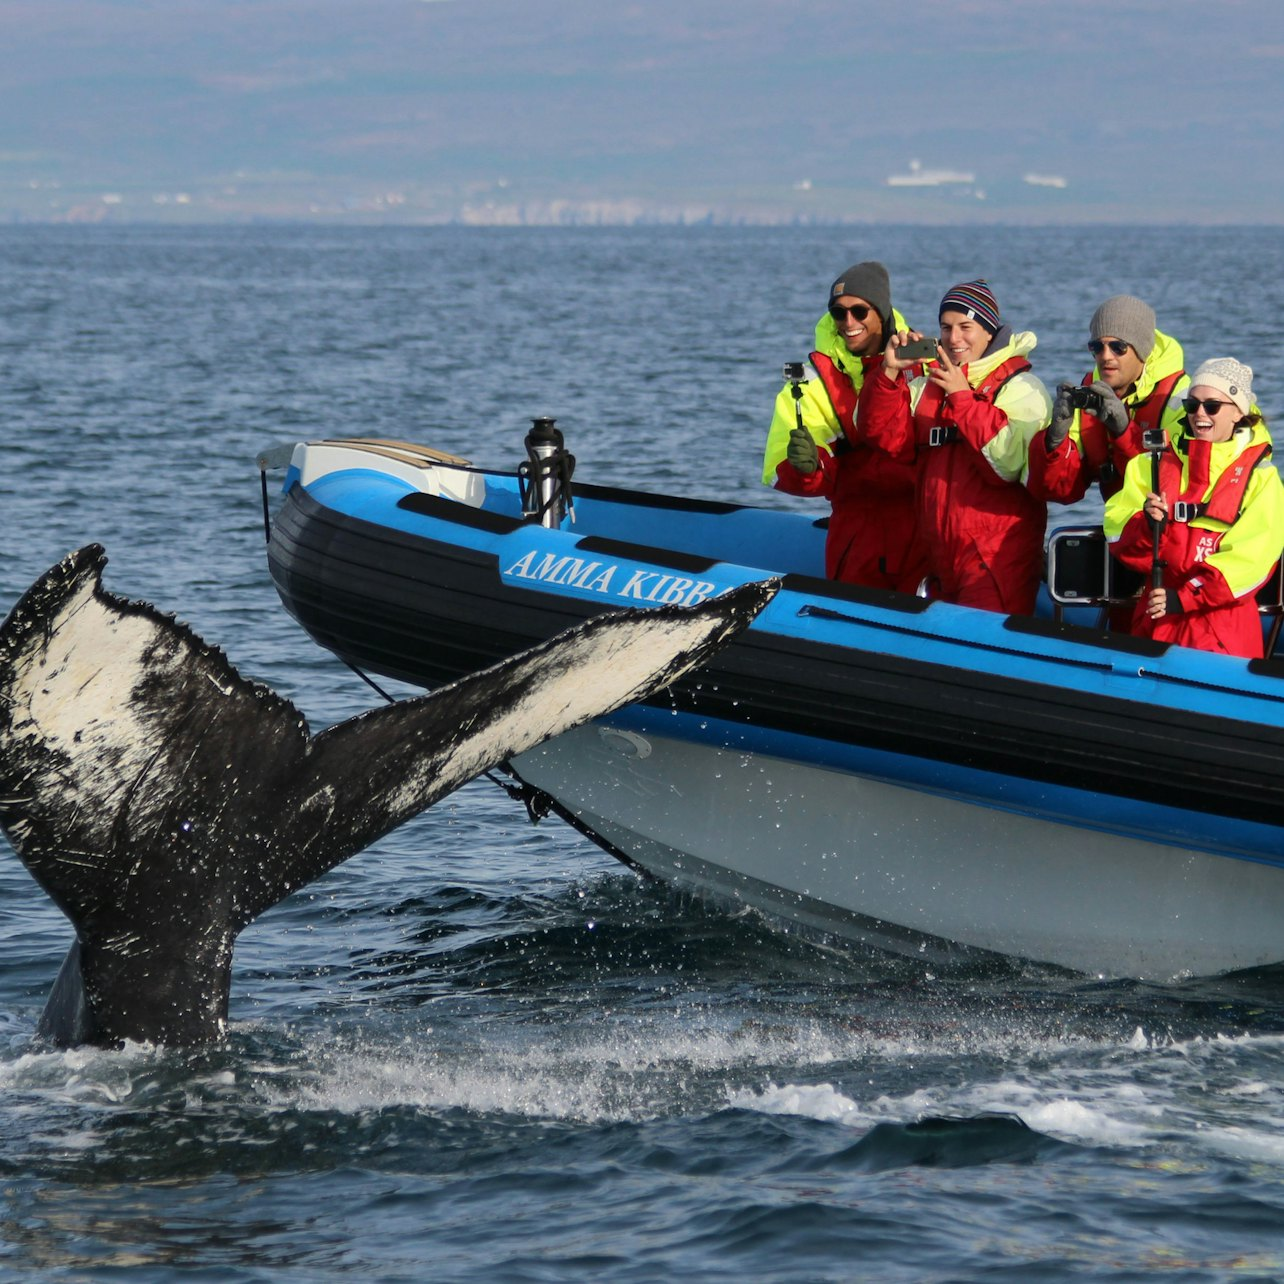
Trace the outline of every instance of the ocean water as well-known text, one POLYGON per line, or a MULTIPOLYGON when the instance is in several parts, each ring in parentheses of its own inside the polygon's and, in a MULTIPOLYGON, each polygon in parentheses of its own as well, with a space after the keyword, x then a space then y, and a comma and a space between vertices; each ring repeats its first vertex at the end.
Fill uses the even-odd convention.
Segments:
MULTIPOLYGON (((635 877, 556 820, 534 827, 500 788, 478 781, 263 917, 239 938, 227 1045, 193 1054, 143 1047, 50 1053, 32 1044, 34 1028, 71 931, 4 843, 0 850, 0 1280, 471 1280, 1278 1280, 1284 1278, 1284 971, 1141 986, 1018 964, 939 970, 909 959, 820 949, 747 914, 734 918, 635 877)), ((1284 358, 1274 314, 1284 241, 1279 229, 420 229, 0 227, 0 395, 5 465, 0 477, 0 612, 65 551, 95 539, 108 548, 107 587, 174 612, 301 708, 316 728, 369 706, 373 694, 301 633, 280 607, 266 573, 256 451, 298 437, 377 435, 417 439, 494 467, 515 466, 531 416, 555 414, 588 481, 790 505, 759 486, 760 449, 783 362, 804 358, 831 278, 855 259, 882 257, 905 315, 928 322, 946 286, 983 274, 1009 320, 1040 335, 1035 367, 1050 384, 1083 373, 1087 316, 1108 293, 1141 293, 1196 362, 1226 352, 1250 361, 1268 418, 1284 413, 1284 358)))

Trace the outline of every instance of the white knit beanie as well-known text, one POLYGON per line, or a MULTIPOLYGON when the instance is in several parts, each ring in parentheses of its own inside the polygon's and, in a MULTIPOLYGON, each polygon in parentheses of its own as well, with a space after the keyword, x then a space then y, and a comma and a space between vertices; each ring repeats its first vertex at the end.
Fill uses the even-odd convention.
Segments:
POLYGON ((1190 379, 1192 388, 1198 385, 1209 386, 1226 393, 1242 414, 1248 414, 1253 401, 1252 386, 1253 371, 1250 367, 1230 357, 1223 357, 1205 361, 1190 379))

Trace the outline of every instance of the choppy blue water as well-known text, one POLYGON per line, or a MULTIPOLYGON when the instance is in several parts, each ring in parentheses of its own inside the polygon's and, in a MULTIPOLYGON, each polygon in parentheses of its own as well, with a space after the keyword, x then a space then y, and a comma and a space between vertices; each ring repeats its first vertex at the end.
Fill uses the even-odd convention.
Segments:
MULTIPOLYGON (((4 844, 0 856, 0 1279, 275 1280, 1276 1280, 1284 1277, 1284 975, 1277 971, 1164 986, 1100 982, 1025 965, 938 973, 913 960, 829 953, 746 916, 733 919, 639 880, 555 820, 532 829, 519 805, 481 781, 267 914, 239 939, 229 1045, 213 1051, 38 1052, 30 1038, 70 930, 4 844)), ((897 303, 912 320, 930 318, 945 286, 986 274, 1010 319, 1041 334, 1036 367, 1049 383, 1081 374, 1087 316, 1108 293, 1140 292, 1187 347, 1188 365, 1227 351, 1251 361, 1268 417, 1284 409, 1284 359, 1275 316, 1284 245, 1279 230, 626 229, 540 230, 93 229, 0 227, 0 397, 5 465, 0 477, 0 611, 66 550, 94 539, 108 547, 107 587, 172 610, 323 725, 369 705, 368 689, 304 638, 280 608, 266 574, 255 452, 301 436, 370 434, 418 439, 492 466, 514 466, 531 416, 556 414, 588 480, 778 504, 757 482, 761 443, 783 362, 804 357, 829 280, 852 260, 880 256, 891 266, 897 303)))

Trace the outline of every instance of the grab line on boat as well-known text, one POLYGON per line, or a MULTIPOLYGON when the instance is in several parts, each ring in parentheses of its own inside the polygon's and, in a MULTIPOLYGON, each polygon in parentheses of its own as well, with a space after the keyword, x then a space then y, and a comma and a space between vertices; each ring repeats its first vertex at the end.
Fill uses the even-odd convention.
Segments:
POLYGON ((845 622, 953 645, 964 645, 969 649, 1029 659, 1053 661, 1059 664, 1113 674, 1118 667, 1112 662, 1081 659, 1059 655, 1055 656, 973 640, 964 642, 905 625, 864 618, 856 618, 835 610, 808 604, 798 609, 798 615, 845 622))
MULTIPOLYGON (((1147 677, 1158 681, 1226 694, 1241 695, 1246 693, 1244 688, 1211 682, 1149 670, 1143 666, 1138 668, 1137 673, 1139 677, 1147 677)), ((1256 689, 1251 693, 1256 698, 1263 698, 1278 703, 1284 702, 1284 695, 1272 695, 1268 692, 1256 689)))

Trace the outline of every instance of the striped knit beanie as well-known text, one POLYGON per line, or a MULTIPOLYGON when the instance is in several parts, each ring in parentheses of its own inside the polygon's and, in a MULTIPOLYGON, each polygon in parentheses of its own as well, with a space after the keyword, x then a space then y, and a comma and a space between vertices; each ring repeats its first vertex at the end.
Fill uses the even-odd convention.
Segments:
POLYGON ((1000 329, 1000 313, 997 301, 986 280, 979 279, 955 285, 943 296, 938 312, 938 320, 945 311, 957 311, 981 323, 992 336, 1000 329))

